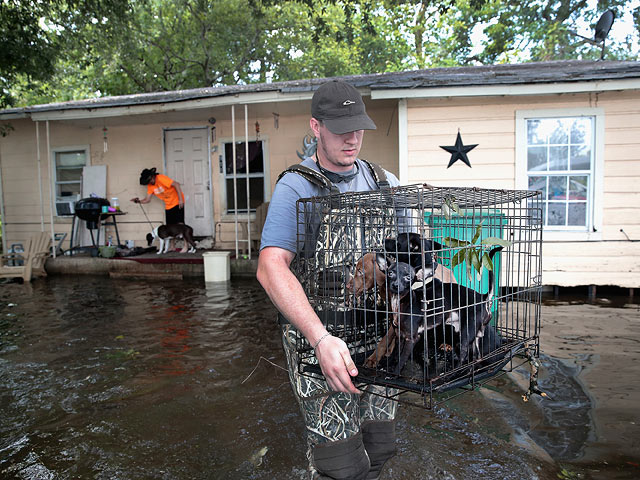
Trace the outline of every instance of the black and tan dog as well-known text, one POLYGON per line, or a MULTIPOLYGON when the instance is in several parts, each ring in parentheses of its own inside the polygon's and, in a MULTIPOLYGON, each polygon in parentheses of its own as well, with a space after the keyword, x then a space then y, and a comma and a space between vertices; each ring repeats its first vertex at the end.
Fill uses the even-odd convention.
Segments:
MULTIPOLYGON (((397 318, 398 332, 399 357, 394 373, 399 374, 412 353, 415 346, 425 332, 432 331, 437 327, 445 325, 453 328, 459 340, 457 345, 459 364, 464 365, 475 351, 480 358, 482 353, 480 342, 491 319, 491 308, 494 286, 494 273, 490 269, 488 290, 487 294, 481 294, 472 289, 453 283, 444 283, 439 279, 427 274, 431 281, 417 289, 412 288, 418 271, 423 270, 422 259, 417 267, 402 261, 390 261, 384 254, 377 254, 376 260, 381 271, 385 272, 387 280, 387 287, 392 296, 392 310, 397 318)), ((491 260, 504 247, 494 247, 489 254, 491 260)))
POLYGON ((189 225, 183 224, 170 224, 156 227, 146 236, 149 247, 157 237, 160 243, 157 254, 167 253, 168 251, 171 238, 184 238, 184 245, 181 251, 181 254, 187 252, 192 253, 196 251, 196 246, 193 237, 193 229, 189 225), (189 248, 187 251, 187 244, 189 248))

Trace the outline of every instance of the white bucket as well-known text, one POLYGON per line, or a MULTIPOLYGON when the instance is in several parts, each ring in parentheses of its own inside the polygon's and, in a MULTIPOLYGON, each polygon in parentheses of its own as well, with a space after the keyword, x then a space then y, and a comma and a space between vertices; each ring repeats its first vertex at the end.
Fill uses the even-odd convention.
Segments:
POLYGON ((221 251, 215 251, 211 252, 207 252, 203 253, 204 268, 205 282, 226 282, 230 280, 230 258, 231 252, 221 251))

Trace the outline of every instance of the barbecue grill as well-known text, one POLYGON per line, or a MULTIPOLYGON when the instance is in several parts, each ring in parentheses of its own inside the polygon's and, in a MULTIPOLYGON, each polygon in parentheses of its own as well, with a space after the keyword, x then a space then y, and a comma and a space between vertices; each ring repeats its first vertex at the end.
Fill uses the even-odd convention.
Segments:
MULTIPOLYGON (((115 211, 104 213, 102 209, 110 207, 110 203, 107 199, 98 197, 88 197, 77 201, 75 204, 75 213, 72 226, 71 243, 73 242, 75 227, 77 218, 84 220, 91 236, 92 244, 92 255, 97 255, 100 238, 100 226, 110 225, 114 227, 117 241, 116 245, 120 246, 120 240, 117 227, 116 216, 122 215, 126 212, 115 211), (111 217, 111 222, 104 222, 107 217, 111 217), (94 237, 94 230, 97 230, 97 237, 94 237)), ((73 245, 70 244, 70 250, 73 250, 73 245)), ((84 247, 75 247, 79 249, 84 247)))
POLYGON ((86 225, 89 230, 97 230, 100 219, 100 215, 102 212, 102 207, 105 206, 109 207, 110 203, 107 199, 96 197, 89 197, 78 200, 75 204, 75 215, 86 222, 86 225))

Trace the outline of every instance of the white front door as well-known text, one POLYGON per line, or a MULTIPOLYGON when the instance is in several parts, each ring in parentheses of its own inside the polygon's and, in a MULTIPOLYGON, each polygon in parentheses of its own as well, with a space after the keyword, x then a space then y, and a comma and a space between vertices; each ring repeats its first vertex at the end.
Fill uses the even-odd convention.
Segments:
POLYGON ((185 197, 185 223, 193 228, 195 236, 213 236, 213 206, 210 185, 210 157, 208 137, 208 128, 165 130, 165 142, 166 170, 169 177, 181 184, 185 197))

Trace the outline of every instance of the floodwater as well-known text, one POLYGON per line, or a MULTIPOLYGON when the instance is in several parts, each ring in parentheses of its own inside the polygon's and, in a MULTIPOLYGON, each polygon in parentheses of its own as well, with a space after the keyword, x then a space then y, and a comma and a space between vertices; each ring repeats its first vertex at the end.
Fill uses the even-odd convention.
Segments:
MULTIPOLYGON (((255 280, 240 280, 219 286, 199 281, 142 282, 89 277, 54 277, 27 284, 0 284, 0 479, 304 479, 305 466, 303 427, 285 372, 274 309, 255 280)), ((551 397, 521 400, 527 380, 525 372, 516 371, 492 381, 488 387, 461 396, 430 411, 403 404, 398 413, 398 456, 391 460, 381 479, 640 479, 640 312, 638 304, 626 300, 593 304, 559 298, 544 304, 542 318, 540 385, 551 397)))

